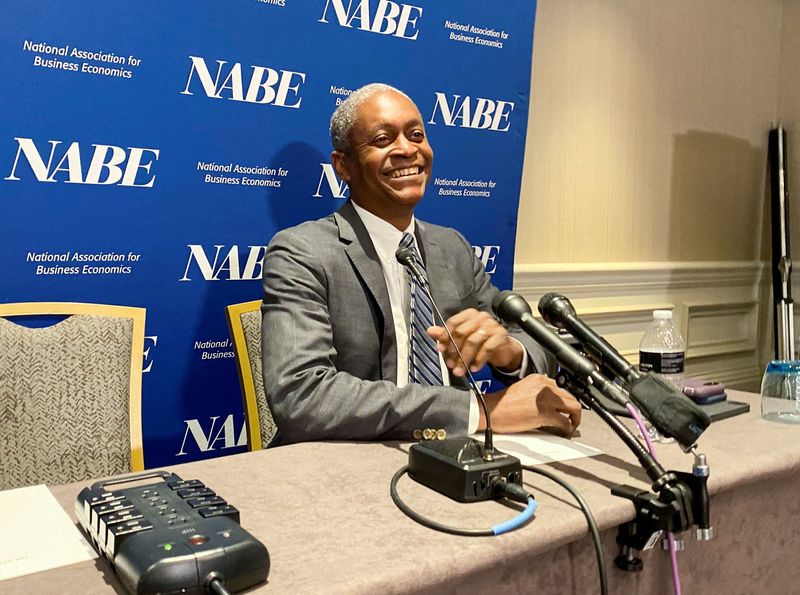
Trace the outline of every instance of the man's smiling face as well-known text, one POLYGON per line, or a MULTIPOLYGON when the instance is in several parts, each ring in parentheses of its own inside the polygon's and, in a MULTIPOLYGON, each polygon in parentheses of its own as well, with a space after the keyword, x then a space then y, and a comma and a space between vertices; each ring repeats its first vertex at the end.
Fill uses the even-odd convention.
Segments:
POLYGON ((432 166, 433 152, 427 140, 421 116, 414 103, 402 95, 392 91, 374 93, 360 104, 356 114, 356 121, 350 135, 350 148, 346 154, 337 151, 331 156, 338 175, 348 183, 351 197, 357 204, 401 229, 406 227, 416 204, 422 199, 432 166))

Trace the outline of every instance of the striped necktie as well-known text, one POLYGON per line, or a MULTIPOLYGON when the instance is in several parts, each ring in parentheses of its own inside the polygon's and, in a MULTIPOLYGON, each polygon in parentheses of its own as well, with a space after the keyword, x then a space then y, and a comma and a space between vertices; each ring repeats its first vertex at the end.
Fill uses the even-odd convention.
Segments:
MULTIPOLYGON (((439 355, 435 341, 427 334, 426 329, 434 324, 433 308, 430 296, 425 288, 416 276, 407 271, 410 289, 410 338, 409 361, 409 382, 431 386, 439 386, 443 385, 439 355)), ((400 242, 401 247, 410 249, 413 253, 418 267, 424 277, 427 285, 427 275, 421 258, 415 244, 414 237, 406 232, 400 242)))

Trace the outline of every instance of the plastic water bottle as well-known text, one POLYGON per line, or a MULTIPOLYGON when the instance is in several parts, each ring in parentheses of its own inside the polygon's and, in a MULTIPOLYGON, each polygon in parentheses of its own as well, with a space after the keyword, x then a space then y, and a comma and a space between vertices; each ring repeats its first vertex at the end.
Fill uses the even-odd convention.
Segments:
MULTIPOLYGON (((679 331, 672 320, 672 312, 668 310, 654 310, 652 323, 645 333, 640 343, 639 354, 639 372, 653 372, 663 379, 672 384, 680 391, 683 387, 685 356, 685 343, 679 331)), ((664 437, 647 421, 645 425, 651 441, 666 443, 674 442, 674 439, 664 437)))
POLYGON ((639 371, 644 372, 652 372, 674 385, 680 392, 683 388, 685 357, 685 342, 674 322, 671 310, 654 310, 652 323, 645 333, 640 343, 639 371))

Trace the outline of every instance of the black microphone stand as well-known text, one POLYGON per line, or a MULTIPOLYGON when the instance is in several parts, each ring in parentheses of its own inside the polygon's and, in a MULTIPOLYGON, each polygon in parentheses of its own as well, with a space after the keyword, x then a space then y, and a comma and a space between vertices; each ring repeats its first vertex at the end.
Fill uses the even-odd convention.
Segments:
POLYGON ((790 360, 795 359, 794 304, 791 293, 792 286, 791 275, 793 266, 790 254, 789 219, 789 204, 788 185, 786 177, 786 164, 787 160, 786 147, 787 141, 785 128, 780 123, 769 132, 769 165, 771 185, 772 259, 772 280, 774 308, 774 327, 775 359, 790 360))
MULTIPOLYGON (((637 458, 650 479, 652 492, 627 485, 617 485, 610 490, 613 495, 630 500, 635 507, 636 517, 631 521, 620 526, 616 542, 622 547, 622 553, 615 560, 615 566, 626 571, 640 571, 643 567, 642 561, 634 555, 633 551, 650 549, 665 531, 680 533, 697 524, 699 538, 709 539, 713 534, 710 524, 708 493, 707 488, 708 466, 696 464, 694 474, 664 469, 625 425, 603 406, 593 393, 596 389, 580 376, 561 368, 556 379, 558 385, 567 390, 599 416, 623 441, 637 458), (698 473, 702 466, 705 473, 698 473)), ((698 455, 695 460, 705 462, 703 455, 698 455)))
POLYGON ((581 402, 597 413, 623 441, 637 458, 651 481, 652 493, 632 486, 618 485, 611 489, 612 494, 632 501, 636 510, 635 520, 621 526, 616 540, 624 552, 614 561, 618 567, 627 571, 640 571, 643 563, 633 555, 633 550, 648 549, 654 545, 664 531, 680 533, 697 524, 698 538, 707 539, 711 538, 707 485, 708 469, 703 455, 695 455, 695 472, 691 474, 664 469, 625 425, 603 406, 595 395, 595 391, 614 401, 627 400, 625 391, 600 373, 597 367, 532 316, 530 307, 525 299, 512 292, 501 292, 493 302, 493 308, 500 318, 509 323, 515 324, 556 357, 560 367, 556 380, 558 385, 567 390, 581 402))

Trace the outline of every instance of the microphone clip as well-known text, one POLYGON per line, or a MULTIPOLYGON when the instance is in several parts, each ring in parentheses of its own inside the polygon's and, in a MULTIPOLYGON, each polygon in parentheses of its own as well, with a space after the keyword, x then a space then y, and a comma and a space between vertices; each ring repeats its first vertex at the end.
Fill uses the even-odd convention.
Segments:
MULTIPOLYGON (((633 554, 634 550, 644 551, 652 548, 658 541, 664 532, 681 533, 696 525, 698 540, 707 540, 713 537, 713 529, 710 525, 709 506, 707 487, 708 473, 700 473, 696 471, 692 473, 669 471, 664 476, 664 481, 656 493, 626 485, 618 485, 611 489, 611 494, 630 500, 635 507, 636 515, 634 519, 620 526, 616 540, 622 549, 621 554, 614 560, 617 568, 630 572, 642 570, 642 561, 633 554)), ((705 463, 705 455, 699 455, 705 463)))

